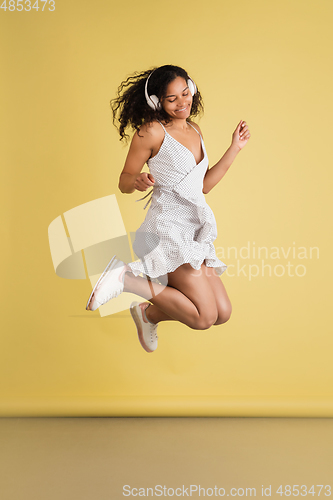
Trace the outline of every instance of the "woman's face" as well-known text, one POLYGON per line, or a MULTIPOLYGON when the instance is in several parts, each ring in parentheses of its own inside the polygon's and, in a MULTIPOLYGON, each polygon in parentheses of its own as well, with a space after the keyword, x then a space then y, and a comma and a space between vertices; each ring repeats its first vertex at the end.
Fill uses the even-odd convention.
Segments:
POLYGON ((185 79, 179 76, 172 81, 168 84, 166 91, 166 96, 162 99, 161 103, 163 108, 167 113, 171 117, 177 119, 184 119, 189 118, 193 99, 185 79))

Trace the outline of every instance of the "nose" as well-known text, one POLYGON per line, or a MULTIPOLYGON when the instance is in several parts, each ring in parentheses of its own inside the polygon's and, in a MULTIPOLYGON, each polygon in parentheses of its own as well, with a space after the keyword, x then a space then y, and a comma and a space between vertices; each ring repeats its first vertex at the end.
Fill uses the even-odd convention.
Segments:
POLYGON ((181 109, 185 107, 186 105, 186 101, 183 97, 178 103, 178 108, 181 109))

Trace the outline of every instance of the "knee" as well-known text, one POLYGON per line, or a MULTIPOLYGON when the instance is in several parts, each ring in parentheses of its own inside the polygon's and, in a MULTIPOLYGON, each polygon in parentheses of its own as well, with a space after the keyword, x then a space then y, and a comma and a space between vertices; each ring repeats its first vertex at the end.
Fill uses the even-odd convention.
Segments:
POLYGON ((232 311, 232 307, 230 303, 229 305, 225 307, 220 311, 217 319, 214 325, 219 325, 227 322, 230 318, 232 311))
POLYGON ((211 313, 207 313, 204 315, 200 315, 200 316, 195 323, 194 329, 200 330, 204 330, 208 329, 215 324, 218 319, 218 317, 217 312, 209 312, 211 313))

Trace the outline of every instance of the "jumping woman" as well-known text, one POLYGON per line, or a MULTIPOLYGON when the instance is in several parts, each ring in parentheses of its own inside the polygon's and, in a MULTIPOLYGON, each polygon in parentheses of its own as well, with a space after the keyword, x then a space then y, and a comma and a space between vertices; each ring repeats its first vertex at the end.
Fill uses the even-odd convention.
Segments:
POLYGON ((215 216, 203 197, 222 179, 239 152, 247 143, 250 137, 249 129, 245 121, 240 121, 232 135, 231 145, 219 161, 212 167, 208 169, 208 160, 200 127, 189 119, 203 112, 202 98, 194 82, 185 70, 177 66, 166 65, 141 73, 136 73, 120 85, 117 97, 111 101, 114 122, 122 139, 128 136, 124 131, 129 127, 135 130, 124 166, 119 178, 119 189, 123 193, 143 192, 150 188, 148 203, 149 207, 144 221, 136 233, 133 249, 140 260, 127 264, 113 257, 92 291, 86 309, 92 311, 124 291, 136 294, 146 300, 142 303, 132 302, 130 309, 142 347, 148 352, 156 351, 158 338, 156 333, 157 325, 163 321, 179 321, 192 329, 201 330, 225 323, 230 318, 232 307, 220 276, 228 267, 217 258, 213 243, 217 236, 215 216), (149 173, 141 172, 145 162, 149 168, 149 173))

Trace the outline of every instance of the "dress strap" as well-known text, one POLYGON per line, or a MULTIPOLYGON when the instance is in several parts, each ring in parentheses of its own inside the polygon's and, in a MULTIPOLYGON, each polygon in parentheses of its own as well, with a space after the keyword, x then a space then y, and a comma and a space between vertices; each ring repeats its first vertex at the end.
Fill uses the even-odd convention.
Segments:
MULTIPOLYGON (((198 131, 191 123, 187 122, 198 134, 201 138, 201 134, 198 131)), ((158 124, 159 122, 165 132, 167 132, 165 128, 162 123, 158 120, 157 119, 158 124)))
POLYGON ((162 123, 158 120, 157 119, 158 124, 159 122, 165 132, 167 132, 165 128, 162 123))
POLYGON ((191 123, 187 122, 198 134, 201 138, 201 135, 198 131, 191 123))

